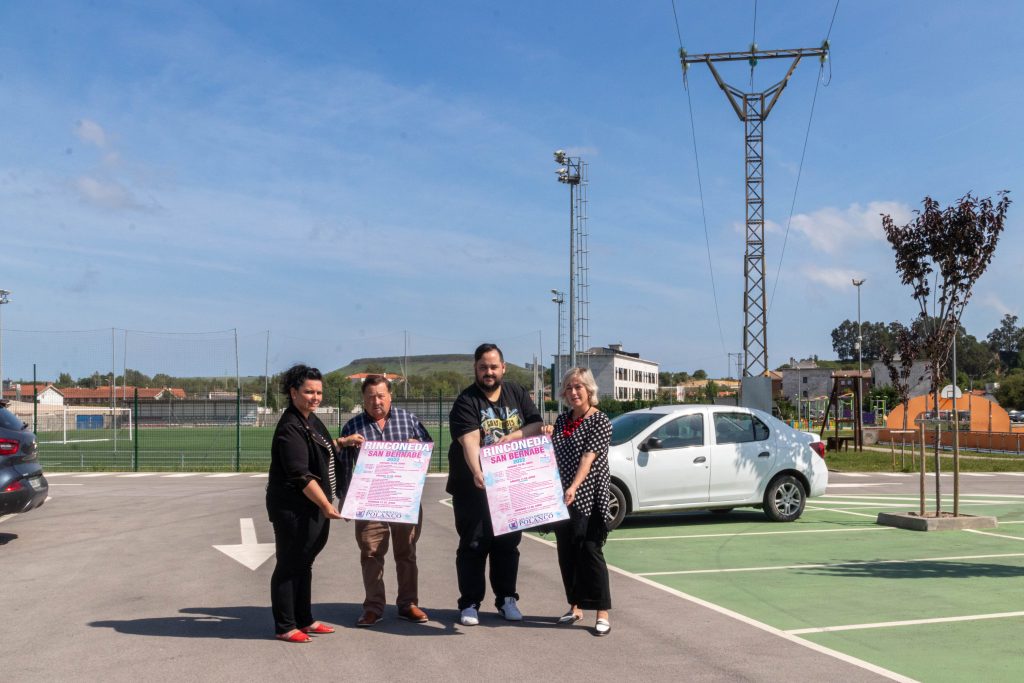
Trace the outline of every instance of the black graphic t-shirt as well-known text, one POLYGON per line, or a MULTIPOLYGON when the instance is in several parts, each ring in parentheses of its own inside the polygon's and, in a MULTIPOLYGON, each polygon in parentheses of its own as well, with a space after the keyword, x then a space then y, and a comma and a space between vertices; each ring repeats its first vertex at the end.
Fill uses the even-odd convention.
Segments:
POLYGON ((475 490, 472 474, 465 460, 464 450, 458 438, 479 429, 481 436, 481 446, 491 445, 505 435, 517 431, 530 424, 544 421, 526 389, 515 383, 504 382, 498 401, 490 402, 475 383, 461 392, 454 403, 450 415, 450 430, 452 441, 449 451, 449 476, 446 489, 448 493, 454 494, 475 490))

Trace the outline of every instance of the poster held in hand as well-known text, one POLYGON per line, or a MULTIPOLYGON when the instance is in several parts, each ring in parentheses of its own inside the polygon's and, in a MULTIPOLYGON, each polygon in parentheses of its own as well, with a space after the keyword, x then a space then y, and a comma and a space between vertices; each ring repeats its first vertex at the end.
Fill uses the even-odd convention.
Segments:
POLYGON ((551 441, 548 436, 536 436, 483 447, 479 452, 494 535, 499 535, 545 525, 570 518, 564 502, 564 495, 551 441))
POLYGON ((361 446, 349 488, 341 512, 342 518, 416 524, 419 519, 420 502, 433 447, 433 442, 401 442, 365 441, 361 446))

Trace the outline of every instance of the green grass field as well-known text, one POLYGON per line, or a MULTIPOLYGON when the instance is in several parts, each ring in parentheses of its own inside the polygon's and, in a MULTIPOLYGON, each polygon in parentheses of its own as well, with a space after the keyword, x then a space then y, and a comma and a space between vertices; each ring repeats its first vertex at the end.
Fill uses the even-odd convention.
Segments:
MULTIPOLYGON (((137 445, 128 430, 90 430, 69 432, 66 444, 61 433, 40 432, 37 436, 39 443, 39 460, 47 471, 115 470, 120 471, 230 471, 264 471, 269 467, 271 443, 275 427, 242 427, 238 432, 232 424, 226 427, 168 427, 139 429, 137 445)), ((430 472, 447 471, 447 449, 451 441, 448 428, 427 427, 435 441, 430 472)))

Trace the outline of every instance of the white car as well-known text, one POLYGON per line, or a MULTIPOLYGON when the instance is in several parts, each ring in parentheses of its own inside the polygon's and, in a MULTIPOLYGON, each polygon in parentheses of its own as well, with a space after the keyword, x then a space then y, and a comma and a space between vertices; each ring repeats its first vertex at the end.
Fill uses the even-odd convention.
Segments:
POLYGON ((609 455, 612 502, 609 529, 617 527, 627 514, 697 509, 726 512, 736 507, 759 506, 772 521, 794 521, 802 514, 807 498, 823 495, 828 481, 824 444, 816 434, 798 431, 762 411, 741 407, 702 405, 671 405, 633 411, 612 419, 613 433, 609 455))

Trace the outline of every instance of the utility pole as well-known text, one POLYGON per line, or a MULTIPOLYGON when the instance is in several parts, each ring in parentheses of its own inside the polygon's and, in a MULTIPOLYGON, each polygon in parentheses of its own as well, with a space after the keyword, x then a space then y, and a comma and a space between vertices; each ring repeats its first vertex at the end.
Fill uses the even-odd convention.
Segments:
POLYGON ((802 57, 818 56, 823 64, 830 49, 826 40, 820 48, 804 48, 789 50, 758 50, 755 44, 746 52, 709 53, 691 56, 680 48, 680 58, 685 82, 689 64, 705 63, 739 118, 745 125, 746 229, 743 349, 745 356, 743 376, 761 376, 768 370, 766 322, 767 307, 765 282, 763 125, 802 57), (781 81, 761 92, 745 92, 724 82, 713 64, 720 62, 747 61, 753 69, 761 59, 793 59, 792 63, 781 81))

